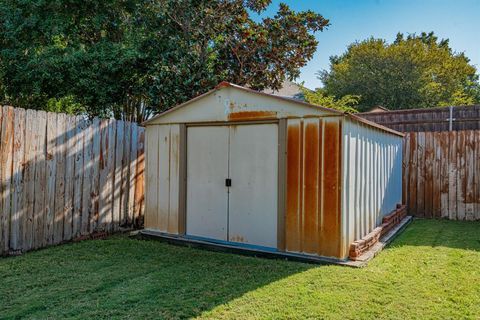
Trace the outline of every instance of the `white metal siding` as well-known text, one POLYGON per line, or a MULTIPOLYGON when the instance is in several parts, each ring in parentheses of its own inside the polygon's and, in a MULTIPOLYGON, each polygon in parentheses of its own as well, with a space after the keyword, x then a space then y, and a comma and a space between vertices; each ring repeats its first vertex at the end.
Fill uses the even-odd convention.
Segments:
POLYGON ((345 245, 347 246, 352 242, 362 238, 380 224, 383 216, 393 211, 402 200, 402 137, 388 133, 373 127, 346 119, 343 123, 342 182, 342 221, 345 245))
POLYGON ((278 124, 262 124, 260 125, 246 125, 232 126, 230 132, 230 176, 232 180, 232 185, 229 191, 229 241, 244 243, 277 248, 277 221, 278 163, 278 124))
POLYGON ((180 125, 156 125, 154 126, 148 126, 146 130, 146 193, 145 228, 149 229, 153 229, 174 234, 178 234, 179 194, 179 145, 180 125))
POLYGON ((200 127, 189 127, 187 130, 187 196, 186 233, 189 235, 227 241, 227 233, 228 189, 225 185, 225 180, 228 176, 229 127, 223 126, 217 126, 211 127, 204 126, 200 127))

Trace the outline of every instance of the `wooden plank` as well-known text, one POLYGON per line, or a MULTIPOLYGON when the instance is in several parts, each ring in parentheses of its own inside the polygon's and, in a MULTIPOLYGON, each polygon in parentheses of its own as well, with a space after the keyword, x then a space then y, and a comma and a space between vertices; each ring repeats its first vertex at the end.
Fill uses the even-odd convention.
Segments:
POLYGON ((56 172, 56 145, 57 141, 56 137, 57 115, 56 113, 49 112, 47 115, 47 120, 46 141, 47 145, 46 156, 47 175, 46 202, 46 219, 44 233, 44 237, 45 237, 43 245, 53 244, 55 209, 55 190, 56 182, 55 184, 56 172))
POLYGON ((93 213, 92 200, 92 192, 94 160, 93 147, 94 123, 93 122, 89 123, 85 123, 83 152, 83 158, 82 187, 82 208, 80 222, 80 235, 85 235, 90 232, 91 224, 91 217, 93 213))
POLYGON ((449 212, 449 133, 444 131, 440 133, 439 138, 439 142, 440 152, 439 156, 440 160, 440 184, 440 218, 448 218, 449 212))
POLYGON ((458 173, 457 158, 457 131, 452 131, 448 133, 449 143, 449 153, 448 176, 448 181, 449 186, 448 195, 449 199, 448 204, 448 215, 449 219, 454 220, 457 218, 457 177, 458 173))
POLYGON ((76 129, 77 125, 75 116, 66 116, 65 140, 66 149, 65 168, 65 195, 64 216, 64 220, 63 241, 72 240, 73 230, 73 221, 74 199, 75 168, 75 162, 77 138, 76 129))
POLYGON ((466 172, 465 167, 466 163, 465 152, 466 146, 465 135, 465 131, 457 131, 457 165, 458 169, 457 180, 457 220, 464 220, 466 212, 465 200, 466 172))
POLYGON ((480 133, 479 129, 474 131, 475 154, 475 175, 474 179, 475 183, 475 201, 474 220, 480 220, 480 133))
POLYGON ((432 212, 433 208, 433 189, 434 179, 433 175, 434 157, 435 156, 433 143, 434 136, 434 132, 425 132, 425 182, 424 180, 425 187, 424 200, 425 206, 425 210, 424 210, 426 218, 432 218, 433 216, 432 212))
POLYGON ((142 127, 138 127, 138 137, 137 160, 136 166, 135 185, 135 206, 134 204, 135 213, 134 215, 136 220, 135 222, 135 226, 140 226, 143 224, 142 221, 145 214, 145 129, 142 127))
POLYGON ((106 190, 105 194, 107 198, 106 199, 106 213, 106 228, 110 233, 114 230, 118 230, 118 219, 116 220, 116 224, 114 224, 113 215, 113 188, 115 169, 115 150, 116 124, 114 119, 110 119, 108 125, 108 154, 107 170, 108 174, 107 179, 106 190))
POLYGON ((441 133, 437 131, 433 133, 433 167, 432 173, 433 171, 432 180, 433 185, 432 210, 432 216, 435 218, 441 218, 441 191, 440 189, 442 184, 441 163, 441 133))
POLYGON ((35 166, 36 162, 35 145, 35 134, 39 131, 37 119, 37 112, 33 110, 26 110, 25 131, 24 178, 24 197, 25 215, 23 230, 23 243, 22 250, 26 251, 33 248, 34 234, 34 221, 35 179, 35 166))
POLYGON ((425 141, 426 143, 425 136, 425 132, 419 132, 417 137, 418 137, 417 145, 418 149, 417 158, 417 199, 416 216, 421 217, 425 217, 425 141))
POLYGON ((34 141, 35 159, 36 163, 35 167, 34 188, 34 201, 33 240, 33 248, 41 248, 44 244, 45 238, 46 206, 47 180, 46 171, 46 141, 47 119, 47 113, 44 111, 38 111, 35 116, 35 130, 34 141))
POLYGON ((25 124, 25 110, 18 108, 14 110, 13 156, 13 189, 11 218, 10 243, 10 249, 14 251, 20 251, 22 247, 24 219, 25 219, 24 193, 24 154, 25 140, 24 136, 25 124))
POLYGON ((407 133, 404 138, 403 141, 402 170, 403 170, 402 175, 402 203, 404 204, 408 204, 409 202, 409 172, 410 166, 409 168, 410 156, 410 137, 411 133, 407 133))
POLYGON ((64 212, 65 200, 65 168, 66 146, 66 114, 57 113, 56 138, 56 167, 55 190, 55 203, 54 228, 53 243, 57 244, 63 241, 64 212))
POLYGON ((98 231, 110 231, 111 226, 112 212, 111 202, 112 186, 112 177, 110 173, 110 170, 112 166, 110 154, 113 149, 112 146, 112 141, 114 144, 114 139, 111 139, 112 130, 110 120, 101 120, 101 127, 100 153, 99 164, 100 168, 99 187, 100 196, 99 201, 99 214, 97 228, 98 231))
POLYGON ((467 130, 469 131, 465 131, 465 162, 466 160, 465 169, 465 220, 473 220, 475 215, 474 211, 475 207, 475 190, 474 186, 475 164, 475 153, 474 134, 472 130, 467 130))
POLYGON ((130 158, 131 133, 131 122, 125 122, 124 133, 124 138, 125 144, 123 152, 122 163, 122 174, 121 193, 122 197, 121 206, 121 219, 124 224, 130 224, 132 219, 129 219, 128 205, 129 195, 129 188, 128 184, 129 180, 130 158))
POLYGON ((409 181, 408 198, 409 202, 407 203, 408 207, 408 214, 415 216, 417 215, 417 190, 418 170, 417 166, 418 146, 417 142, 418 138, 418 133, 412 132, 410 134, 410 154, 408 155, 409 159, 409 181))
POLYGON ((3 208, 4 186, 2 173, 2 169, 3 169, 1 160, 2 158, 2 149, 1 145, 3 141, 2 142, 3 118, 4 120, 3 113, 3 108, 0 104, 0 256, 6 253, 4 252, 3 233, 3 216, 4 214, 2 210, 3 208))
POLYGON ((123 159, 124 141, 124 121, 120 120, 116 122, 116 138, 115 161, 115 173, 114 177, 113 198, 113 219, 115 228, 123 224, 121 218, 122 217, 121 210, 121 187, 123 178, 122 173, 122 169, 123 165, 122 163, 123 159))
POLYGON ((129 193, 128 208, 128 222, 129 220, 128 226, 132 225, 137 217, 135 213, 136 212, 135 205, 135 184, 137 172, 137 163, 138 133, 139 131, 137 123, 132 123, 131 128, 130 156, 130 163, 128 188, 129 193))
POLYGON ((1 140, 0 149, 0 182, 1 194, 0 203, 1 207, 0 216, 0 253, 8 253, 10 246, 10 225, 11 201, 13 190, 12 178, 13 152, 14 111, 13 107, 4 106, 2 110, 1 140))
POLYGON ((97 230, 97 226, 99 215, 99 195, 100 167, 102 163, 100 156, 101 153, 100 148, 101 132, 100 119, 94 117, 92 127, 92 144, 93 142, 92 151, 92 161, 90 161, 92 167, 91 176, 90 204, 89 205, 89 226, 90 234, 97 230))
POLYGON ((82 116, 77 116, 75 123, 76 123, 75 127, 74 159, 73 204, 72 231, 72 238, 80 237, 82 222, 82 205, 84 166, 84 141, 87 122, 82 116))

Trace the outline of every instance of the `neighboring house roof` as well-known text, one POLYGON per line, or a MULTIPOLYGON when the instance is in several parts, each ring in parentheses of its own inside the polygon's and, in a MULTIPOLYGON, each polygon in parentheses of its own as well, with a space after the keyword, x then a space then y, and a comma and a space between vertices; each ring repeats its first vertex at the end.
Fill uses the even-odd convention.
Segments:
POLYGON ((368 111, 365 113, 380 112, 389 112, 390 110, 385 107, 384 107, 380 105, 376 105, 378 106, 374 106, 368 111))
POLYGON ((278 90, 274 90, 270 88, 264 89, 262 92, 269 94, 296 99, 300 100, 305 101, 303 91, 302 93, 301 86, 291 81, 287 80, 285 80, 282 85, 282 88, 278 90))

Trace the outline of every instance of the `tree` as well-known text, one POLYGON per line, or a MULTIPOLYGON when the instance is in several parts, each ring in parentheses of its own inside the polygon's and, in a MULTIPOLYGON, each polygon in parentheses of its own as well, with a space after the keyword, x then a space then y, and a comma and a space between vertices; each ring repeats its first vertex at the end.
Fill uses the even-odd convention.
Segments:
POLYGON ((323 30, 330 23, 319 14, 310 11, 295 12, 282 3, 276 15, 257 22, 251 18, 250 12, 262 13, 270 4, 271 0, 111 0, 105 1, 83 0, 0 0, 0 82, 3 86, 4 100, 17 106, 44 109, 49 99, 84 105, 89 115, 112 116, 129 120, 142 121, 153 113, 160 112, 209 90, 223 80, 261 90, 267 87, 278 89, 285 78, 292 80, 299 76, 299 69, 311 59, 318 45, 313 33, 323 30))
POLYGON ((356 108, 360 99, 360 96, 354 95, 346 95, 340 98, 339 99, 332 95, 327 95, 323 89, 319 88, 315 90, 311 90, 301 85, 301 90, 305 99, 308 103, 345 112, 352 113, 358 112, 356 108))
POLYGON ((356 42, 350 45, 343 55, 330 57, 330 70, 319 72, 319 77, 323 83, 326 94, 341 97, 345 95, 361 95, 358 107, 359 111, 365 111, 375 105, 383 105, 391 109, 424 108, 447 105, 470 104, 479 102, 479 83, 475 67, 469 64, 469 59, 462 53, 455 53, 449 46, 449 41, 444 39, 440 40, 433 33, 405 36, 399 33, 395 41, 389 45, 385 40, 371 38, 361 42, 356 42))

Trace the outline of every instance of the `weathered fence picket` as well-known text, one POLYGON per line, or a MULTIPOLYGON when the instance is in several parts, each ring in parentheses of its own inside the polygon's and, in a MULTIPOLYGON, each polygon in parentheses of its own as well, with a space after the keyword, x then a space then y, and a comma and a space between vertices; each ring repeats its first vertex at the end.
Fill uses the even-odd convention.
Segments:
POLYGON ((12 254, 72 240, 92 233, 117 231, 121 227, 139 226, 143 220, 144 129, 135 124, 122 121, 93 119, 91 121, 83 117, 39 111, 19 109, 5 106, 0 108, 0 255, 12 254))
POLYGON ((480 220, 480 130, 464 130, 466 131, 422 132, 410 132, 405 135, 404 142, 403 188, 404 192, 404 201, 408 206, 409 214, 419 217, 432 218, 446 218, 454 220, 480 220))

